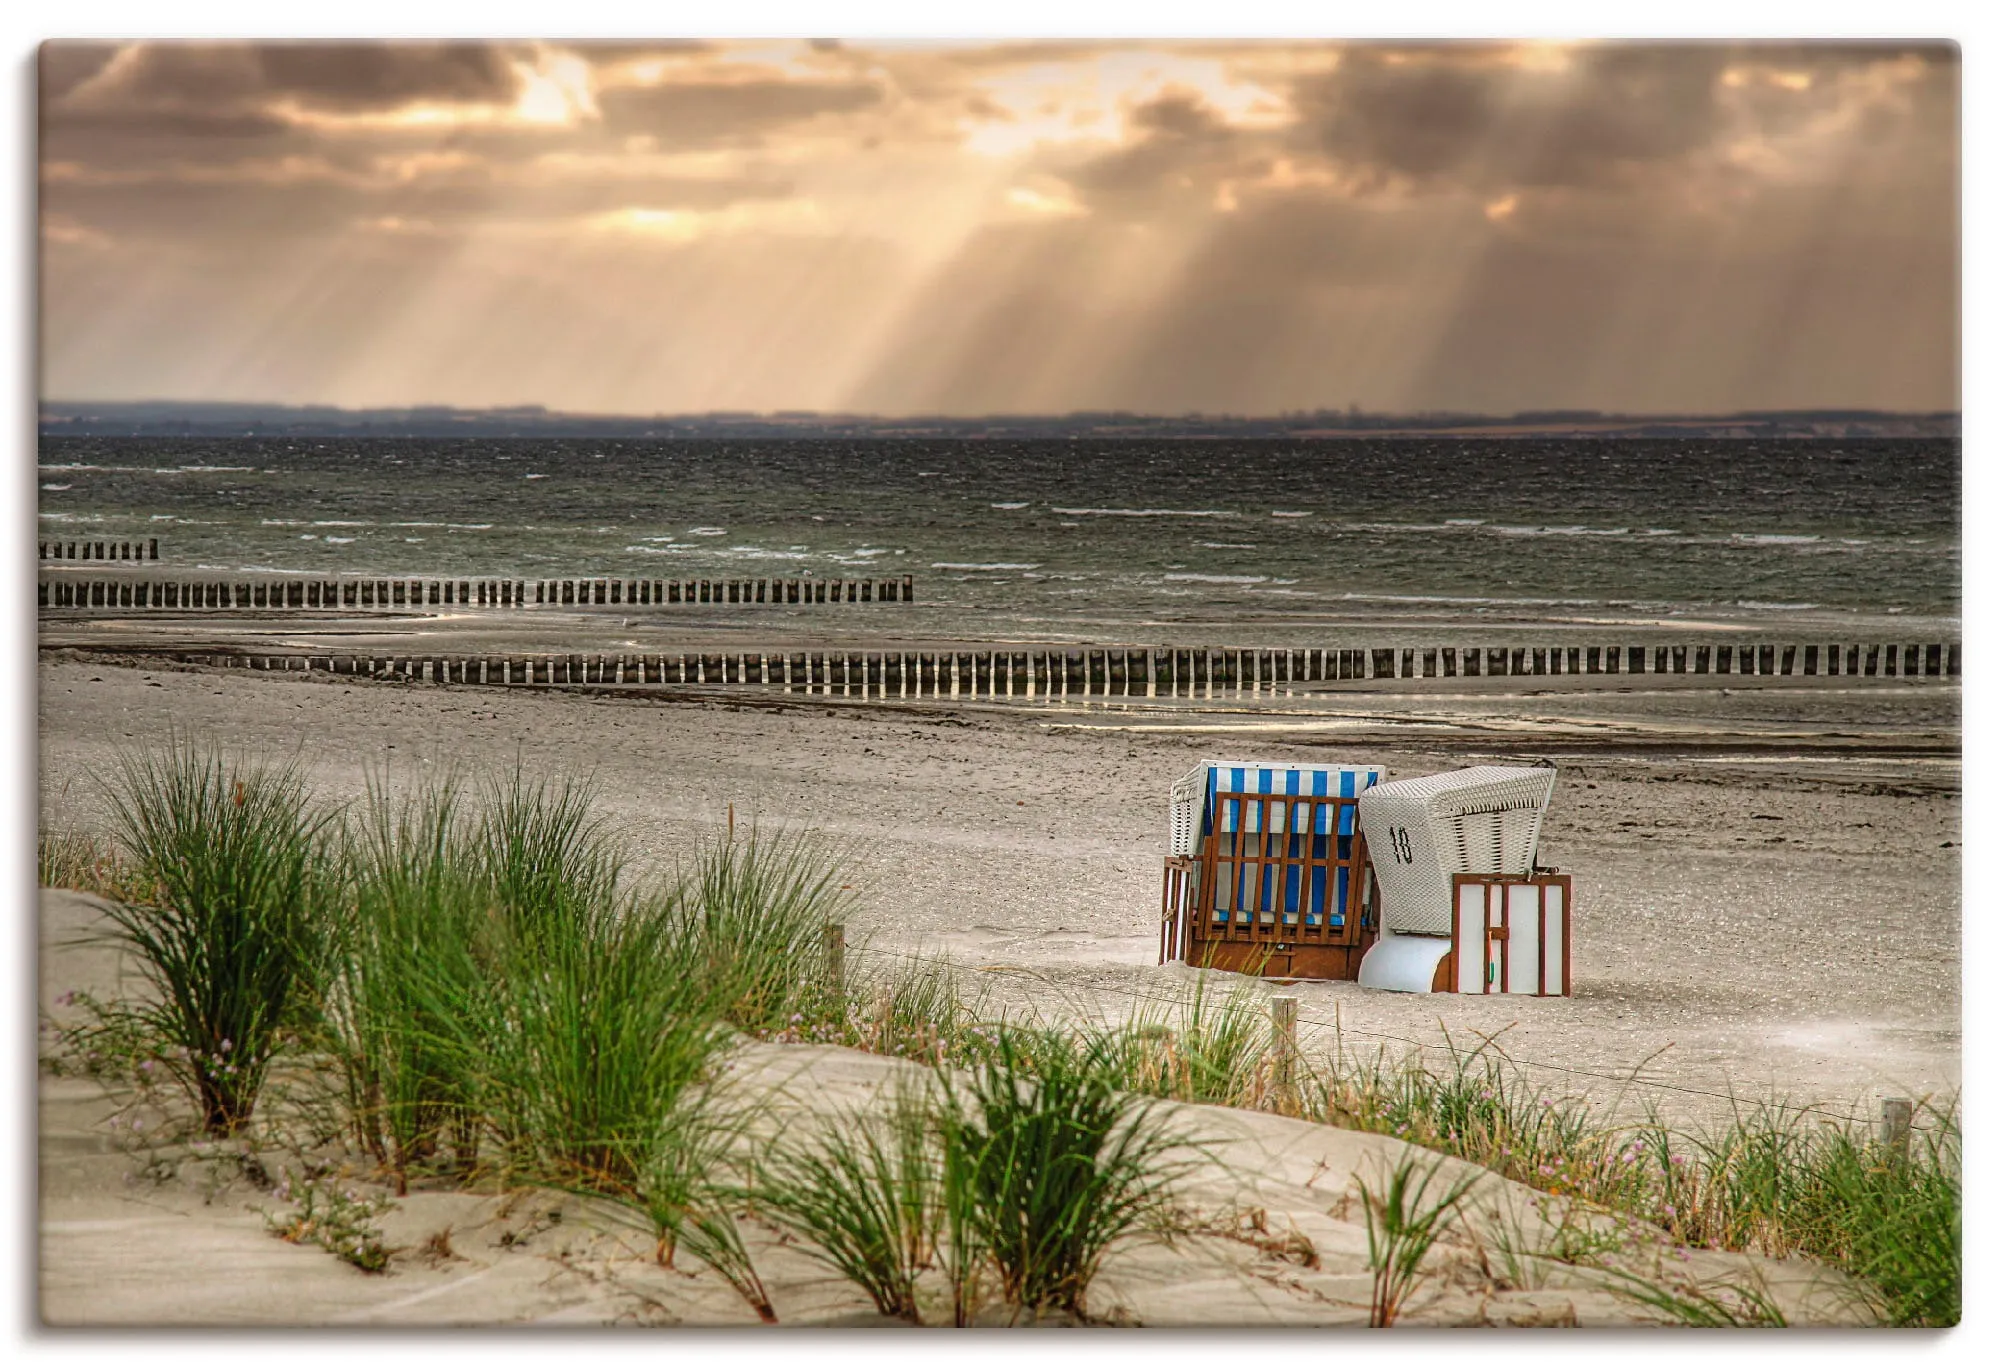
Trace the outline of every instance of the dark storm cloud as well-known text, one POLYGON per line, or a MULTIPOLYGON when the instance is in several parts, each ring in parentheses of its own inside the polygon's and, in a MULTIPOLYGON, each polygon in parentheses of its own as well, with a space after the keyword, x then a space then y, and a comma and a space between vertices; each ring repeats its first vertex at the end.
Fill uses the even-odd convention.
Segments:
MULTIPOLYGON (((1208 196, 1222 175, 1245 172, 1246 142, 1192 91, 1170 89, 1132 109, 1128 121, 1135 135, 1130 144, 1090 160, 1065 176, 1083 199, 1092 205, 1136 212, 1156 209, 1163 196, 1208 196)), ((1255 148, 1249 148, 1249 159, 1258 160, 1255 148)))
POLYGON ((39 53, 38 96, 45 104, 60 99, 84 81, 95 75, 111 60, 117 48, 106 44, 54 41, 43 44, 39 53))
POLYGON ((114 65, 105 57, 87 83, 67 80, 51 91, 48 75, 96 58, 108 51, 100 44, 48 44, 43 51, 44 89, 58 100, 68 100, 68 114, 108 119, 121 115, 136 119, 163 114, 220 115, 289 100, 309 108, 341 112, 391 109, 417 102, 504 103, 515 94, 518 79, 502 51, 489 44, 369 44, 321 42, 256 45, 148 44, 132 48, 114 65))
MULTIPOLYGON (((1570 50, 1561 70, 1524 69, 1502 49, 1468 45, 1409 48, 1350 48, 1336 69, 1300 78, 1292 88, 1297 143, 1355 171, 1430 183, 1478 186, 1587 186, 1666 168, 1710 147, 1729 126, 1725 71, 1748 64, 1800 72, 1824 92, 1841 72, 1910 55, 1926 62, 1955 61, 1954 51, 1939 47, 1632 44, 1570 50)), ((1766 131, 1782 131, 1825 101, 1787 90, 1757 101, 1754 91, 1744 102, 1760 111, 1766 131)))
POLYGON ((260 66, 269 91, 293 95, 312 105, 330 109, 391 108, 416 101, 504 103, 515 95, 518 77, 500 52, 489 45, 404 45, 317 43, 260 48, 260 66))

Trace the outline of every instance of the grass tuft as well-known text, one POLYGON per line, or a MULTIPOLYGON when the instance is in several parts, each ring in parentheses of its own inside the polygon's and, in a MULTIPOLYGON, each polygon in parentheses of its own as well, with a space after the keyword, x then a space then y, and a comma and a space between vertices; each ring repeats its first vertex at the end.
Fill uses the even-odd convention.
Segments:
POLYGON ((759 1206, 779 1223, 805 1239, 810 1252, 862 1288, 882 1315, 919 1324, 918 1277, 937 1260, 937 1243, 943 1210, 943 1169, 933 1140, 936 1128, 933 1106, 924 1097, 907 1092, 896 1096, 886 1117, 854 1114, 834 1123, 810 1145, 783 1147, 768 1160, 759 1182, 759 1206))
POLYGON ((1372 1281, 1370 1308, 1370 1326, 1386 1328, 1392 1326, 1427 1277, 1422 1263, 1478 1179, 1479 1172, 1465 1174, 1433 1196, 1431 1187, 1446 1159, 1439 1158, 1421 1166, 1415 1156, 1405 1155, 1391 1170, 1379 1192, 1356 1175, 1354 1182, 1364 1207, 1372 1281))
POLYGON ((297 765, 229 762, 214 747, 176 736, 164 750, 126 755, 109 793, 121 846, 153 893, 146 901, 109 903, 114 937, 131 953, 152 992, 151 999, 124 1006, 134 1023, 157 1041, 164 1064, 189 1092, 205 1129, 218 1135, 235 1132, 250 1118, 282 1034, 296 1022, 325 965, 326 923, 334 872, 325 853, 331 818, 312 808, 297 765))
POLYGON ((1112 1244, 1172 1209, 1171 1184, 1193 1164, 1175 1153, 1184 1143, 1161 1124, 1155 1101, 1117 1088, 1118 1061, 1098 1041, 1038 1030, 1002 1029, 989 1059, 973 1068, 961 1091, 949 1079, 944 1131, 953 1207, 968 1227, 964 1243, 981 1248, 996 1271, 1002 1295, 1018 1311, 1087 1314, 1087 1292, 1112 1244))

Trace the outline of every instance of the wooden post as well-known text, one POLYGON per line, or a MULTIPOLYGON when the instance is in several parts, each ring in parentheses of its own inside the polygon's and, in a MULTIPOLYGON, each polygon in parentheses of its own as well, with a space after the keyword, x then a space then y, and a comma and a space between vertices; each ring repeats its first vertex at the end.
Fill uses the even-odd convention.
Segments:
POLYGON ((1283 995, 1273 997, 1271 1004, 1272 1035, 1271 1050, 1274 1105, 1282 1112, 1293 1112, 1299 1108, 1294 1063, 1297 1052, 1298 997, 1283 995))
POLYGON ((1899 1162, 1908 1160, 1913 1105, 1910 1099, 1897 1097, 1882 1099, 1879 1141, 1882 1147, 1892 1153, 1899 1162))
POLYGON ((823 927, 823 947, 828 987, 837 1007, 844 1005, 845 987, 845 966, 844 923, 830 922, 823 927))

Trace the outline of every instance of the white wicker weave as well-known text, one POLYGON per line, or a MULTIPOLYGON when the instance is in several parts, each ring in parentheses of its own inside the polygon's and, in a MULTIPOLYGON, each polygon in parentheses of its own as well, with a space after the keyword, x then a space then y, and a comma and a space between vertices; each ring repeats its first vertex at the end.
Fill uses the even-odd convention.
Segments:
POLYGON ((1293 795, 1318 792, 1334 795, 1356 795, 1382 779, 1386 770, 1378 765, 1289 764, 1252 761, 1203 760, 1170 787, 1169 857, 1191 857, 1197 852, 1210 786, 1210 773, 1217 773, 1216 787, 1223 791, 1268 791, 1293 795))
POLYGON ((1380 924, 1386 932, 1449 935, 1452 929, 1451 875, 1459 872, 1525 875, 1533 869, 1542 824, 1553 790, 1555 769, 1484 766, 1376 785, 1362 794, 1357 807, 1380 897, 1380 924))

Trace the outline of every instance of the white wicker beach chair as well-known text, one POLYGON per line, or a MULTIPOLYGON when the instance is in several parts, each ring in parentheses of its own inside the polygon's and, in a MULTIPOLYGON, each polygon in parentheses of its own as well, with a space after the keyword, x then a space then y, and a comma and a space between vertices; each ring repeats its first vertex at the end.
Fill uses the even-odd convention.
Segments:
POLYGON ((1526 875, 1534 870, 1539 837, 1555 779, 1554 768, 1482 766, 1372 786, 1361 795, 1357 808, 1379 894, 1380 928, 1388 934, 1451 935, 1453 928, 1452 875, 1459 873, 1526 875))

